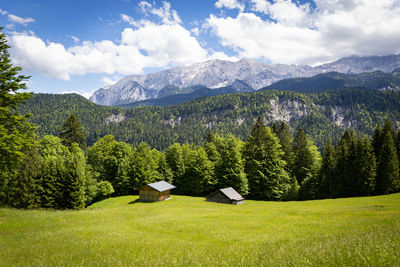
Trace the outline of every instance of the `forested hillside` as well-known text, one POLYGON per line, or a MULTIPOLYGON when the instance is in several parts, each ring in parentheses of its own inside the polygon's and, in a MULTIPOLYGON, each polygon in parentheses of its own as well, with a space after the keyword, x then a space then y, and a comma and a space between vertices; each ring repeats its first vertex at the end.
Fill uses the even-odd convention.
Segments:
POLYGON ((360 73, 361 74, 349 74, 334 72, 323 73, 312 77, 308 77, 284 79, 270 85, 260 90, 271 90, 269 89, 303 92, 314 92, 331 89, 361 88, 379 90, 400 90, 400 67, 388 73, 380 71, 360 73))
POLYGON ((41 94, 35 95, 19 108, 22 113, 32 113, 30 120, 39 126, 37 132, 41 137, 45 134, 58 134, 59 127, 67 118, 70 114, 74 113, 84 126, 89 146, 104 135, 111 134, 115 136, 117 140, 137 145, 144 141, 152 147, 163 150, 175 142, 199 144, 203 143, 208 130, 224 135, 231 133, 243 140, 247 138, 257 116, 261 116, 266 124, 271 126, 273 122, 284 120, 289 123, 292 132, 301 127, 314 139, 316 144, 321 147, 325 144, 328 136, 332 137, 335 144, 345 128, 351 128, 370 135, 377 123, 383 123, 385 119, 389 119, 399 126, 400 110, 400 93, 357 89, 343 90, 304 94, 295 92, 269 91, 220 95, 198 99, 168 107, 140 107, 128 109, 101 106, 97 105, 78 95, 57 95, 41 94))

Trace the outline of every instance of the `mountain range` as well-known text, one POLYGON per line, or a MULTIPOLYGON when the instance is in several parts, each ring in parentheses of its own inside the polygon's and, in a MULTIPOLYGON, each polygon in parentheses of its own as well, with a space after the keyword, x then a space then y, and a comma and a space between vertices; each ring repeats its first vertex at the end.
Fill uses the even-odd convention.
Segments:
MULTIPOLYGON (((388 73, 400 67, 400 55, 375 56, 362 57, 355 55, 332 62, 316 66, 301 65, 269 64, 249 59, 243 59, 235 62, 220 60, 212 60, 185 67, 179 67, 144 75, 133 75, 127 76, 113 85, 106 86, 94 92, 90 100, 101 105, 124 105, 140 101, 156 99, 166 102, 160 99, 185 94, 183 98, 192 99, 189 94, 200 96, 223 94, 223 91, 212 92, 211 90, 223 88, 232 88, 240 93, 265 88, 276 82, 289 78, 311 77, 321 74, 333 72, 349 74, 374 73, 378 71, 388 73), (205 94, 195 91, 202 88, 205 94), (205 86, 209 90, 204 90, 205 86)), ((226 92, 231 93, 232 89, 226 92)))

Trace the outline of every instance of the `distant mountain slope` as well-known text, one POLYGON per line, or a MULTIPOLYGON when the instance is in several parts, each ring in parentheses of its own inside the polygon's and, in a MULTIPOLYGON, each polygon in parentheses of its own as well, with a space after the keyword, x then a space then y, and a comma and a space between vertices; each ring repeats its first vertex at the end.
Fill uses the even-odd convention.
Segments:
POLYGON ((387 73, 380 71, 370 72, 358 74, 346 74, 335 72, 324 73, 311 77, 298 78, 284 79, 262 89, 260 90, 268 90, 272 89, 302 92, 312 92, 324 90, 352 88, 356 87, 361 88, 379 90, 400 90, 400 68, 396 68, 393 72, 387 73))
POLYGON ((400 55, 390 55, 388 56, 379 56, 363 57, 353 56, 340 59, 334 62, 313 67, 305 65, 293 65, 277 64, 273 65, 248 59, 243 59, 235 62, 220 60, 211 60, 206 62, 194 64, 186 67, 180 67, 143 75, 131 75, 124 78, 113 85, 97 90, 90 99, 96 103, 104 105, 111 105, 126 104, 138 101, 163 97, 162 89, 169 86, 174 87, 176 92, 184 88, 201 85, 212 89, 232 85, 237 79, 247 84, 252 88, 257 90, 283 79, 301 77, 310 77, 322 73, 330 72, 334 71, 342 73, 354 74, 377 71, 390 72, 394 69, 400 67, 400 55))
MULTIPOLYGON (((179 93, 173 94, 167 94, 167 96, 154 99, 145 100, 134 102, 129 104, 119 105, 121 107, 126 108, 144 106, 169 106, 181 103, 198 98, 227 94, 234 93, 243 93, 256 91, 250 87, 242 81, 236 80, 232 85, 220 88, 215 89, 211 89, 204 86, 199 86, 184 88, 185 92, 189 93, 183 93, 180 90, 179 93)), ((177 87, 168 86, 169 92, 173 91, 177 87)))
POLYGON ((257 116, 262 116, 267 124, 277 121, 285 120, 289 123, 292 130, 302 127, 306 133, 311 135, 319 146, 323 146, 329 134, 336 142, 345 128, 352 128, 362 133, 371 134, 377 123, 381 123, 387 118, 393 121, 398 128, 400 124, 400 92, 352 89, 328 91, 306 94, 271 90, 248 93, 225 94, 197 99, 177 105, 166 107, 140 107, 129 109, 101 106, 96 105, 78 95, 50 95, 42 94, 36 95, 20 108, 22 113, 33 113, 31 120, 39 125, 38 133, 41 137, 45 134, 57 134, 61 124, 71 113, 75 113, 84 126, 87 134, 88 145, 91 145, 101 137, 107 134, 113 134, 118 140, 131 143, 136 145, 143 141, 158 149, 164 149, 175 142, 199 144, 203 142, 208 130, 223 134, 231 133, 243 139, 247 138, 257 116))

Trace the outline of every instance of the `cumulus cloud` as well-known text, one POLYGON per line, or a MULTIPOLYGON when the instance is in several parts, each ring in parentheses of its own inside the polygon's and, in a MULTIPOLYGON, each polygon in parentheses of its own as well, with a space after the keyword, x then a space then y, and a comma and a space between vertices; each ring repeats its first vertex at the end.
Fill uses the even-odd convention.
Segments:
POLYGON ((162 6, 158 8, 153 6, 151 3, 145 1, 141 1, 138 5, 138 6, 143 14, 147 15, 151 14, 161 19, 163 23, 167 24, 182 23, 182 22, 176 10, 172 9, 170 3, 166 1, 162 1, 162 6))
POLYGON ((135 20, 130 16, 125 14, 120 14, 122 21, 128 23, 128 24, 136 26, 137 24, 135 20))
POLYGON ((240 9, 238 10, 243 11, 245 6, 241 3, 236 0, 219 0, 215 3, 215 7, 219 8, 236 9, 240 9))
POLYGON ((200 31, 198 27, 196 27, 192 29, 191 32, 196 36, 198 36, 200 33, 200 31))
POLYGON ((5 10, 0 9, 0 14, 2 15, 6 15, 9 13, 5 10))
MULTIPOLYGON (((144 19, 137 21, 125 14, 121 14, 122 21, 134 26, 125 28, 122 32, 120 40, 114 42, 107 40, 93 42, 89 41, 83 41, 71 47, 66 47, 60 43, 45 41, 31 32, 14 33, 9 35, 10 50, 14 63, 22 67, 27 71, 41 74, 47 77, 55 77, 68 81, 72 75, 82 75, 88 73, 99 73, 128 75, 141 73, 148 68, 160 68, 186 65, 207 60, 211 58, 218 58, 225 59, 230 57, 221 52, 209 51, 202 46, 191 31, 182 26, 179 17, 167 2, 163 2, 160 8, 155 7, 149 3, 144 1, 138 6, 159 18, 159 23, 144 19)), ((106 78, 103 82, 111 82, 106 78)))
POLYGON ((121 77, 117 75, 115 75, 111 77, 106 76, 101 78, 102 83, 103 81, 104 86, 116 84, 114 83, 118 82, 121 78, 121 77))
POLYGON ((24 18, 17 16, 13 14, 8 14, 8 20, 11 22, 21 24, 26 26, 29 23, 35 22, 36 21, 32 18, 24 18))
POLYGON ((218 37, 222 45, 234 49, 240 57, 265 58, 275 63, 294 63, 315 64, 332 60, 352 54, 369 55, 375 54, 380 55, 400 52, 400 27, 395 27, 400 24, 400 4, 395 1, 389 0, 372 1, 368 0, 314 0, 316 8, 312 8, 307 4, 301 4, 297 1, 285 0, 250 0, 249 8, 235 17, 210 15, 205 25, 218 37))
POLYGON ((72 90, 74 91, 62 91, 61 94, 78 94, 88 99, 92 96, 95 90, 89 91, 91 92, 80 91, 76 91, 72 90))

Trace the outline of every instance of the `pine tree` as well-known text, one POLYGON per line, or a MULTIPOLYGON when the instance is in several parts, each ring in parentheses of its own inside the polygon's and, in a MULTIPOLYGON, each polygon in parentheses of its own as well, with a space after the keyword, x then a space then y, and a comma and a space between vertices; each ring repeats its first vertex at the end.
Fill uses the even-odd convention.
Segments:
POLYGON ((321 161, 320 155, 315 145, 313 145, 312 141, 307 137, 302 129, 299 129, 296 134, 293 143, 293 151, 294 155, 293 166, 293 170, 292 172, 295 177, 300 185, 306 177, 313 176, 317 175, 318 170, 320 166, 320 159, 321 161))
POLYGON ((167 182, 172 183, 173 179, 173 175, 172 171, 168 165, 166 159, 165 154, 160 152, 158 154, 159 159, 158 160, 158 165, 157 172, 158 172, 160 176, 160 180, 163 180, 167 182))
POLYGON ((213 133, 209 130, 207 133, 206 142, 208 142, 209 143, 214 141, 214 137, 213 133))
MULTIPOLYGON (((396 139, 396 143, 397 155, 399 162, 399 167, 400 165, 400 128, 397 133, 396 139)), ((399 175, 400 177, 400 174, 399 175)))
POLYGON ((278 135, 279 131, 279 130, 278 126, 276 122, 274 122, 271 129, 274 134, 278 135))
POLYGON ((10 182, 9 187, 9 205, 18 208, 26 208, 31 209, 40 207, 40 198, 39 196, 41 171, 40 166, 41 162, 36 145, 33 147, 31 147, 24 151, 23 152, 25 156, 20 165, 16 176, 10 182))
POLYGON ((333 189, 332 196, 336 198, 339 197, 345 197, 350 195, 349 190, 351 190, 351 175, 352 163, 349 158, 350 152, 350 147, 354 146, 355 142, 354 137, 354 133, 346 129, 343 135, 336 150, 337 160, 336 169, 333 184, 333 189))
POLYGON ((26 87, 25 81, 30 77, 17 74, 22 69, 19 67, 13 67, 8 50, 9 48, 5 34, 1 33, 2 29, 0 26, 0 203, 8 203, 13 201, 8 194, 12 189, 7 187, 10 184, 19 184, 12 180, 16 177, 16 175, 25 156, 23 151, 29 151, 34 145, 34 126, 26 121, 29 115, 20 115, 17 110, 19 104, 30 98, 31 94, 22 92, 26 87))
POLYGON ((286 168, 288 172, 291 172, 291 170, 293 162, 293 141, 290 135, 288 126, 287 125, 283 120, 282 122, 277 135, 278 135, 279 140, 283 150, 285 154, 284 154, 283 158, 287 164, 286 168))
POLYGON ((73 143, 77 143, 82 150, 86 147, 86 139, 84 131, 82 126, 74 114, 71 114, 62 125, 60 129, 60 137, 62 140, 63 145, 68 146, 66 147, 71 147, 73 143))
POLYGON ((350 145, 349 156, 349 173, 350 173, 347 191, 347 196, 364 196, 371 195, 373 192, 375 187, 376 167, 376 161, 375 156, 373 152, 373 148, 368 139, 364 137, 365 138, 359 138, 354 142, 350 145))
POLYGON ((84 188, 86 176, 85 159, 84 155, 77 143, 73 143, 70 149, 71 152, 65 160, 67 172, 63 180, 64 191, 63 194, 63 200, 64 204, 63 208, 72 209, 80 209, 85 207, 85 188, 84 188))
POLYGON ((40 188, 41 206, 45 208, 66 209, 77 209, 82 208, 86 205, 85 186, 86 180, 88 177, 85 158, 83 153, 77 144, 73 144, 69 149, 62 144, 60 138, 52 136, 45 136, 40 142, 39 150, 41 157, 41 173, 40 188))
POLYGON ((379 161, 380 151, 383 144, 383 131, 379 124, 378 124, 374 130, 372 138, 372 144, 375 156, 377 161, 379 161))
POLYGON ((265 126, 260 117, 259 117, 254 126, 249 137, 246 142, 243 154, 245 161, 245 171, 248 178, 249 188, 249 197, 253 199, 266 200, 279 200, 286 196, 291 187, 291 183, 290 178, 285 169, 286 163, 282 158, 284 154, 282 150, 277 137, 272 132, 270 128, 265 126))
POLYGON ((178 185, 179 185, 182 176, 184 175, 185 171, 185 165, 186 161, 183 154, 183 149, 181 144, 175 143, 174 144, 170 146, 166 152, 166 160, 173 174, 173 183, 176 187, 177 185, 177 190, 173 191, 177 194, 179 194, 181 189, 178 185))
POLYGON ((393 125, 390 120, 386 120, 382 128, 383 133, 389 132, 392 137, 393 140, 397 139, 396 138, 396 133, 393 125))
POLYGON ((216 135, 214 142, 216 146, 220 158, 215 164, 214 173, 215 171, 215 180, 218 188, 232 187, 243 196, 246 196, 248 193, 248 181, 246 175, 244 171, 244 164, 241 153, 243 146, 243 142, 238 139, 232 135, 228 135, 225 139, 216 135))
POLYGON ((391 192, 395 192, 400 189, 399 174, 399 163, 392 135, 390 131, 385 131, 383 139, 383 144, 381 148, 377 169, 376 186, 376 194, 387 194, 391 192))
POLYGON ((181 192, 186 195, 197 196, 202 196, 206 194, 210 193, 214 185, 212 178, 213 167, 212 164, 208 158, 204 148, 200 147, 194 147, 190 152, 186 166, 185 172, 182 176, 180 180, 181 192))
POLYGON ((333 184, 336 167, 336 160, 334 148, 332 145, 330 137, 324 149, 320 174, 321 179, 320 177, 321 182, 319 190, 319 198, 331 198, 333 195, 333 184))

